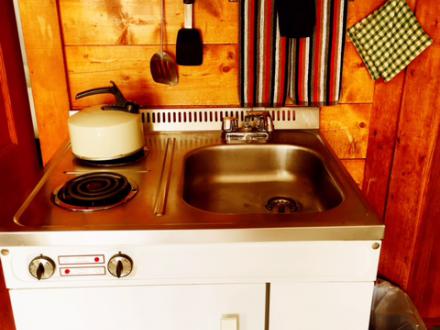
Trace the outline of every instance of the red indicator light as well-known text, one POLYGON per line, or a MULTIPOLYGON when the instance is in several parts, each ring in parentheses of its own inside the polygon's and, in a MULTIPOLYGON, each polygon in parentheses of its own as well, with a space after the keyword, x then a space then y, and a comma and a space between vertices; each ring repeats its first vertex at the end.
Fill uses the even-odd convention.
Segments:
POLYGON ((70 269, 65 269, 64 273, 67 274, 71 273, 70 272, 70 269))
POLYGON ((95 257, 94 261, 97 262, 101 261, 100 260, 100 258, 99 257, 95 257))

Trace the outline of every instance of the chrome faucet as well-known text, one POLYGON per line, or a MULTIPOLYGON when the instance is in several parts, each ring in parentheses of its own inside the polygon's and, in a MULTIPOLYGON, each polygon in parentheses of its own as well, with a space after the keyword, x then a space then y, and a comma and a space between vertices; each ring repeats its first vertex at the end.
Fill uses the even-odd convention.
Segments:
POLYGON ((222 130, 223 137, 226 143, 264 143, 269 140, 274 129, 273 121, 268 111, 248 111, 240 128, 238 125, 238 119, 235 117, 223 117, 222 130))

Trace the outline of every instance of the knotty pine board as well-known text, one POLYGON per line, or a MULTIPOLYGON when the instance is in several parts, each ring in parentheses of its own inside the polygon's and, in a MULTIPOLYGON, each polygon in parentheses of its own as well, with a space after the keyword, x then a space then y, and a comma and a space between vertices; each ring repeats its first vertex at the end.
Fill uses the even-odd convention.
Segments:
MULTIPOLYGON (((148 45, 159 44, 160 40, 161 0, 67 0, 61 0, 59 5, 65 45, 148 45)), ((196 1, 194 5, 194 25, 202 33, 204 44, 238 44, 238 24, 239 2, 231 2, 227 0, 210 0, 208 1, 196 1)), ((166 43, 175 45, 178 31, 183 25, 183 0, 166 0, 165 5, 166 27, 166 43)))
POLYGON ((370 121, 371 104, 341 104, 334 106, 326 106, 321 108, 321 116, 320 131, 324 137, 332 147, 336 154, 341 159, 364 159, 366 156, 370 121))
MULTIPOLYGON (((70 91, 70 99, 73 108, 77 109, 96 104, 114 102, 112 96, 106 95, 90 97, 79 100, 74 99, 75 94, 81 91, 96 87, 109 85, 109 80, 114 80, 127 98, 147 106, 212 105, 239 105, 238 66, 238 45, 205 45, 204 50, 204 62, 202 66, 179 66, 179 84, 175 86, 154 83, 150 73, 149 66, 150 57, 158 50, 155 46, 80 46, 66 46, 66 58, 70 91)), ((170 54, 174 55, 174 49, 169 49, 170 54)))
POLYGON ((430 319, 435 325, 440 326, 440 253, 438 247, 440 238, 439 211, 439 193, 440 125, 440 101, 438 97, 440 86, 440 78, 438 74, 440 70, 440 28, 437 17, 440 10, 440 3, 436 0, 418 0, 415 10, 422 26, 433 39, 433 44, 411 63, 407 69, 399 118, 396 143, 394 153, 385 220, 387 230, 381 256, 380 273, 396 283, 408 292, 422 316, 430 319))
MULTIPOLYGON (((69 81, 71 87, 70 101, 74 108, 80 108, 97 103, 92 99, 76 101, 73 96, 79 91, 97 86, 108 84, 108 80, 114 80, 126 88, 131 98, 145 105, 154 106, 160 104, 164 106, 185 105, 239 105, 238 83, 239 55, 238 45, 228 44, 226 45, 206 45, 204 51, 204 64, 199 67, 191 67, 179 66, 180 81, 177 86, 170 87, 155 83, 152 79, 149 70, 149 61, 151 57, 158 49, 154 46, 66 46, 65 50, 69 81), (198 95, 204 93, 210 95, 198 95)), ((374 83, 356 52, 353 45, 347 42, 344 63, 341 103, 353 104, 358 103, 369 103, 373 102, 374 83)), ((164 49, 174 57, 175 51, 175 45, 169 45, 164 49)), ((97 101, 109 101, 109 97, 99 97, 97 101)))
POLYGON ((36 112, 43 162, 47 163, 52 156, 67 137, 67 122, 69 106, 68 89, 63 58, 63 47, 60 35, 59 19, 55 0, 20 0, 19 5, 27 57, 29 66, 33 97, 36 112))
MULTIPOLYGON (((147 5, 141 0, 129 0, 110 1, 60 0, 56 9, 56 1, 45 0, 42 8, 38 10, 39 20, 55 20, 58 13, 62 31, 61 49, 47 49, 45 40, 48 36, 42 36, 28 29, 24 37, 30 41, 31 55, 40 61, 33 61, 33 67, 46 67, 52 64, 45 56, 61 51, 65 57, 66 79, 65 90, 69 92, 68 100, 71 108, 79 109, 91 105, 104 102, 112 102, 112 96, 97 96, 77 101, 73 99, 76 92, 95 87, 108 85, 109 80, 115 80, 128 98, 148 106, 239 105, 238 84, 239 80, 238 73, 239 60, 238 47, 238 4, 223 0, 199 3, 195 9, 196 26, 202 30, 205 47, 205 64, 200 67, 179 67, 180 83, 174 87, 153 83, 149 70, 149 61, 154 52, 158 51, 160 1, 154 0, 147 5)), ((344 64, 343 88, 341 102, 345 103, 334 108, 324 107, 322 113, 322 131, 341 159, 362 159, 366 157, 369 112, 374 86, 352 45, 347 43, 344 64)), ((167 20, 167 42, 174 42, 177 31, 182 25, 182 10, 180 1, 168 0, 166 4, 167 20)), ((40 103, 37 108, 42 126, 52 124, 54 120, 65 120, 66 109, 58 106, 49 109, 40 103)), ((52 151, 59 145, 60 141, 47 139, 42 141, 45 160, 49 159, 52 151)), ((23 10, 36 12, 37 0, 23 0, 23 10)), ((39 71, 32 78, 32 84, 43 83, 47 77, 39 71)), ((349 3, 350 8, 365 5, 357 0, 349 3)), ((65 133, 65 126, 59 124, 50 126, 65 133)), ((165 49, 173 55, 176 45, 170 44, 165 49)), ((364 166, 358 165, 360 169, 352 172, 361 173, 364 166)), ((55 37, 57 30, 52 26, 51 30, 55 37)), ((31 12, 25 18, 30 21, 31 12)), ((42 131, 47 131, 45 126, 42 131)))
POLYGON ((358 186, 358 187, 362 187, 363 183, 364 177, 365 159, 344 159, 343 158, 342 163, 353 179, 358 186))
POLYGON ((388 83, 381 81, 376 83, 374 93, 374 100, 371 111, 370 126, 367 155, 363 187, 363 191, 367 199, 378 214, 383 217, 385 213, 388 185, 390 177, 395 145, 396 143, 401 101, 405 79, 405 73, 403 71, 388 83))
POLYGON ((340 103, 344 104, 365 103, 373 103, 374 89, 375 82, 371 77, 356 50, 353 44, 349 40, 345 44, 345 48, 342 77, 342 87, 340 103))
MULTIPOLYGON (((396 144, 392 168, 392 175, 389 188, 388 205, 385 218, 387 229, 394 234, 389 235, 383 250, 382 257, 381 272, 397 283, 401 284, 405 289, 412 271, 412 263, 416 257, 413 253, 414 245, 417 238, 414 234, 418 228, 426 196, 426 187, 428 186, 429 172, 432 166, 432 160, 439 135, 440 119, 438 91, 440 87, 440 63, 438 59, 440 55, 440 47, 439 43, 435 43, 413 61, 408 68, 404 89, 397 135, 398 139, 396 144)), ((424 8, 426 16, 428 14, 429 8, 424 8)), ((437 23, 432 22, 431 26, 438 26, 437 23)))

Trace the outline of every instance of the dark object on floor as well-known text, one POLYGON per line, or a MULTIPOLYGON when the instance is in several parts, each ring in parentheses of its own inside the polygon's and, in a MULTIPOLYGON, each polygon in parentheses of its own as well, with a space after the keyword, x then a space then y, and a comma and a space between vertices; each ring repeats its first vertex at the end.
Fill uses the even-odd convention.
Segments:
POLYGON ((373 299, 370 323, 370 330, 427 330, 416 308, 407 294, 403 290, 384 280, 378 279, 375 285, 373 299))
POLYGON ((279 17, 280 32, 281 36, 285 36, 291 38, 298 38, 309 37, 313 34, 314 30, 316 17, 315 0, 303 0, 299 1, 285 0, 276 0, 276 5, 279 17))

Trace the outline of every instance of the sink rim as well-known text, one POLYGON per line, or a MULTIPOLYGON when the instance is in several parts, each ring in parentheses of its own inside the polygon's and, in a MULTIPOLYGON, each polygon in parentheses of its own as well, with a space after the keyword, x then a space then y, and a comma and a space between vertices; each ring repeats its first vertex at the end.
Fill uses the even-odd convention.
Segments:
POLYGON ((271 217, 281 216, 304 217, 305 214, 325 213, 329 212, 342 206, 347 196, 342 188, 342 185, 329 168, 325 159, 325 156, 321 153, 309 147, 296 144, 280 143, 263 143, 259 144, 255 143, 245 143, 243 144, 217 144, 202 146, 188 151, 183 157, 183 168, 181 198, 184 203, 189 207, 201 212, 205 212, 209 214, 231 216, 250 215, 248 216, 256 215, 273 216, 271 217), (271 150, 278 149, 282 149, 299 150, 311 155, 320 161, 323 168, 323 172, 327 174, 329 182, 330 182, 338 195, 339 202, 335 205, 322 210, 308 210, 299 212, 289 213, 252 212, 225 212, 215 211, 211 209, 203 208, 198 207, 191 203, 185 198, 186 182, 187 177, 186 172, 188 160, 196 155, 206 151, 227 150, 235 149, 233 150, 242 149, 246 150, 253 149, 267 149, 271 150))

